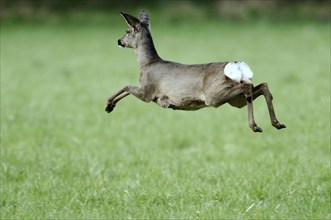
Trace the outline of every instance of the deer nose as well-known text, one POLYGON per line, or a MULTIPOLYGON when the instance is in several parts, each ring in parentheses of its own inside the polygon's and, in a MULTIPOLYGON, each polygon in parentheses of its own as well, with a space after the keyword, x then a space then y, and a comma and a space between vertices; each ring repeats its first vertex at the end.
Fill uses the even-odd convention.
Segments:
POLYGON ((120 38, 118 41, 118 45, 121 47, 122 47, 126 46, 121 42, 120 38))

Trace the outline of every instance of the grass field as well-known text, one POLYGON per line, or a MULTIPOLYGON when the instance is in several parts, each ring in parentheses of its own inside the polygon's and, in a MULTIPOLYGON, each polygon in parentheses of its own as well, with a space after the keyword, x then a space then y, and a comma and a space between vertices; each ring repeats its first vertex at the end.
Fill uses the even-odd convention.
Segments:
POLYGON ((254 83, 267 82, 273 95, 277 117, 289 128, 278 131, 271 126, 265 101, 261 98, 254 102, 255 117, 257 122, 265 131, 261 134, 254 134, 248 127, 246 108, 238 109, 225 105, 218 109, 208 108, 193 112, 176 111, 163 109, 152 103, 147 104, 130 96, 120 102, 111 114, 105 114, 104 107, 106 98, 128 84, 138 85, 138 75, 135 53, 129 49, 118 49, 116 42, 125 33, 126 25, 119 15, 111 16, 107 22, 65 22, 17 23, 3 24, 1 28, 1 219, 184 219, 331 219, 330 137, 330 24, 309 22, 234 22, 214 20, 184 21, 173 24, 155 19, 156 14, 151 13, 152 32, 158 52, 164 59, 187 63, 202 63, 216 61, 245 60, 254 70, 254 83))

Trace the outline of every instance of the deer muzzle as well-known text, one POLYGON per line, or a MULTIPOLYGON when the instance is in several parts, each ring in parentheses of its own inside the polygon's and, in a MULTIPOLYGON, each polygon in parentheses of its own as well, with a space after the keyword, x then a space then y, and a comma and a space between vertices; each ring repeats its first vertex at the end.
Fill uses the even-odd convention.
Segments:
POLYGON ((125 45, 121 40, 120 38, 118 41, 118 46, 121 47, 125 47, 125 45))

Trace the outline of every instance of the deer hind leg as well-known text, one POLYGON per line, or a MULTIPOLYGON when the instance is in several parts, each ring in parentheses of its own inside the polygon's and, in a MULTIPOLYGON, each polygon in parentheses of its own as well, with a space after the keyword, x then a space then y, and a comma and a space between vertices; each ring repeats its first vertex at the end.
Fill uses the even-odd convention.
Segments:
POLYGON ((243 86, 245 86, 244 90, 244 94, 246 98, 247 107, 248 111, 248 117, 249 127, 255 132, 262 132, 263 130, 259 127, 257 125, 254 118, 253 109, 253 98, 254 100, 253 91, 253 85, 251 84, 246 84, 243 86))
POLYGON ((268 108, 270 119, 273 126, 278 129, 286 128, 287 127, 283 124, 279 123, 275 115, 273 104, 272 102, 273 98, 273 97, 268 88, 267 83, 263 83, 256 86, 253 89, 253 99, 255 99, 261 95, 263 95, 265 98, 268 108))

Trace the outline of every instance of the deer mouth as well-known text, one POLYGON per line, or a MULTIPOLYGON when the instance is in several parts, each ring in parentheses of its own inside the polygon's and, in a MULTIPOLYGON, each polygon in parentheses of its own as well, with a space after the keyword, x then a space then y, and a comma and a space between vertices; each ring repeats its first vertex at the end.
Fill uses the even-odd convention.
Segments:
POLYGON ((121 40, 118 40, 118 46, 122 48, 125 47, 124 42, 123 44, 121 40))

